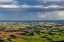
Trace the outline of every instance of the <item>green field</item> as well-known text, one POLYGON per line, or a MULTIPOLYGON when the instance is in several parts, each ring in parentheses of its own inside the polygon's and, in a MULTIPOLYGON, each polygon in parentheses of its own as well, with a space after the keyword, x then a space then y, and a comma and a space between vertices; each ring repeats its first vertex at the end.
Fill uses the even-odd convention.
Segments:
POLYGON ((0 42, 64 42, 64 22, 0 22, 0 42))

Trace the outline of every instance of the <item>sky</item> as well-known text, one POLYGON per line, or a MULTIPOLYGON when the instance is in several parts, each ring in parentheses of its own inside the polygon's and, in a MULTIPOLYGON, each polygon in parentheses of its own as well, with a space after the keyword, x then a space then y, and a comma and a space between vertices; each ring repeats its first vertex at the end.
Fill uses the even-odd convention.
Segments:
POLYGON ((64 20, 64 0, 0 0, 0 20, 64 20))

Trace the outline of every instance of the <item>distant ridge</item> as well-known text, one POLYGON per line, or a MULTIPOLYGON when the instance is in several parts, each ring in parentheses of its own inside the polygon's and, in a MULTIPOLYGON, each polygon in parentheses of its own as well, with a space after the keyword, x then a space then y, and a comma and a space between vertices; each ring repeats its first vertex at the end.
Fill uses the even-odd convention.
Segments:
POLYGON ((64 22, 64 20, 0 20, 0 22, 64 22))

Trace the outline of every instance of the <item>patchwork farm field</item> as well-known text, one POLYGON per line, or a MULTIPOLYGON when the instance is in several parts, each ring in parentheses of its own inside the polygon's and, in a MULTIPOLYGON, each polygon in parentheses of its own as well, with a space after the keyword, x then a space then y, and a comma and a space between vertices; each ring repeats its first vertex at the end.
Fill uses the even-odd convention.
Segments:
POLYGON ((64 22, 0 22, 0 42, 64 42, 64 22))

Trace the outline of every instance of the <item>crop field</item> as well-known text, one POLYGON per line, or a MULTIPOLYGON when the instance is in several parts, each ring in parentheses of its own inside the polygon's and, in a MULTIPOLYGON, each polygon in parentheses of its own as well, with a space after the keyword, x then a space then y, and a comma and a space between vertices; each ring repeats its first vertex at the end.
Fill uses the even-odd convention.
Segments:
POLYGON ((64 22, 0 22, 0 42, 64 42, 64 22))

